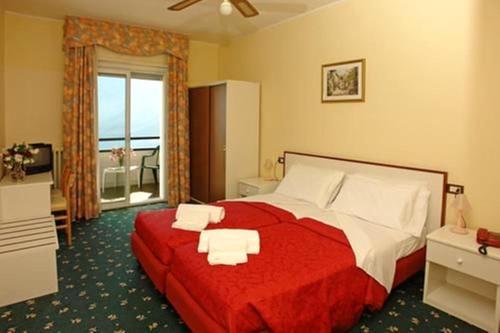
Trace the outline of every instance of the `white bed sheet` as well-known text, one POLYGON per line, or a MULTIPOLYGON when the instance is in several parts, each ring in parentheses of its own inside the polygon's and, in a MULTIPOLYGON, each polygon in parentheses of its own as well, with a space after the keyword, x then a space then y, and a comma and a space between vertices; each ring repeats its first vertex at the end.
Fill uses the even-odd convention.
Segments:
POLYGON ((238 201, 263 202, 285 210, 293 214, 297 219, 304 218, 311 218, 320 222, 343 230, 350 243, 356 258, 356 264, 379 283, 384 286, 387 292, 391 291, 395 273, 397 260, 407 256, 424 247, 426 232, 422 232, 422 237, 418 238, 399 230, 392 229, 368 222, 356 217, 329 210, 324 210, 310 203, 275 193, 271 193, 236 199, 238 201))
POLYGON ((323 211, 309 217, 321 222, 343 230, 352 248, 355 255, 357 267, 362 269, 379 283, 384 286, 388 293, 391 291, 396 270, 396 264, 398 260, 411 254, 423 247, 425 244, 425 235, 419 238, 399 230, 392 229, 368 222, 359 218, 331 211, 323 211))
POLYGON ((263 202, 269 204, 287 211, 291 213, 298 219, 310 216, 315 213, 324 211, 318 207, 314 204, 306 201, 297 199, 280 194, 276 193, 270 193, 268 194, 264 194, 252 196, 236 199, 233 201, 242 201, 259 202, 263 202))

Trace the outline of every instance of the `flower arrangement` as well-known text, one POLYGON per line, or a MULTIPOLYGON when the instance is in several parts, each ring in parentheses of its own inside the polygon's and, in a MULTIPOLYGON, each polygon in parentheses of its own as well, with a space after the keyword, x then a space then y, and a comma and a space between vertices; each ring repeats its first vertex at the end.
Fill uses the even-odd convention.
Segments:
POLYGON ((34 155, 38 154, 39 150, 32 147, 25 143, 20 144, 14 144, 9 148, 5 148, 2 154, 2 160, 3 164, 10 172, 12 179, 16 180, 24 180, 25 174, 25 165, 31 164, 35 162, 34 155))
MULTIPOLYGON (((124 162, 124 159, 127 152, 127 149, 123 147, 118 147, 120 148, 112 148, 111 152, 109 157, 111 161, 116 162, 118 161, 119 165, 119 166, 123 166, 124 162)), ((134 152, 131 148, 129 152, 130 156, 134 156, 134 152)))

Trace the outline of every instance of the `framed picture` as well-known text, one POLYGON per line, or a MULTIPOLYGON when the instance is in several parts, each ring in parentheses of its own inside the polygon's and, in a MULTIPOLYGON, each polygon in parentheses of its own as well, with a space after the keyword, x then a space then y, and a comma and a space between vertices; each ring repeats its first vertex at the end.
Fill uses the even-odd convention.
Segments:
POLYGON ((324 65, 322 67, 322 102, 363 102, 365 99, 365 59, 337 63, 324 65))

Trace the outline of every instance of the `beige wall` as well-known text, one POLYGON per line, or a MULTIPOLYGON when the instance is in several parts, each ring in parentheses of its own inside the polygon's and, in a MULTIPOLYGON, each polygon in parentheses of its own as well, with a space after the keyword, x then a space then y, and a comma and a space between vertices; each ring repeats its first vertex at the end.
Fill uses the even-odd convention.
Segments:
MULTIPOLYGON (((32 142, 37 141, 50 142, 57 146, 62 146, 62 90, 63 80, 62 21, 21 15, 13 13, 5 13, 5 44, 6 118, 6 143, 11 143, 15 141, 23 141, 32 142)), ((197 83, 218 80, 218 45, 195 41, 190 42, 189 82, 197 83)))
POLYGON ((310 14, 235 40, 228 46, 221 48, 220 79, 238 79, 262 82, 261 161, 278 156, 284 150, 295 150, 450 171, 450 181, 464 184, 473 209, 469 217, 471 224, 500 229, 500 221, 497 215, 500 199, 496 191, 500 186, 500 130, 500 100, 497 95, 500 72, 500 44, 497 39, 500 32, 500 2, 496 0, 441 0, 406 1, 394 0, 345 0, 310 14), (367 58, 366 103, 321 104, 320 100, 321 88, 321 64, 367 58))
POLYGON ((189 66, 189 86, 195 86, 212 82, 218 80, 219 68, 219 52, 220 46, 216 44, 197 41, 190 41, 190 55, 188 64, 189 66))
MULTIPOLYGON (((4 13, 4 0, 0 0, 0 157, 1 155, 1 151, 5 145, 5 112, 4 88, 4 34, 5 30, 4 13)), ((3 175, 3 166, 0 159, 0 180, 3 175)))
POLYGON ((6 13, 5 21, 6 25, 5 38, 5 69, 6 121, 6 143, 10 144, 14 142, 49 142, 60 146, 62 138, 61 127, 62 105, 63 62, 62 43, 62 22, 55 20, 34 18, 6 13))
MULTIPOLYGON (((5 139, 5 131, 4 120, 5 116, 4 111, 5 110, 4 105, 4 60, 4 47, 5 37, 4 39, 5 31, 4 0, 0 0, 0 149, 4 147, 5 139)), ((2 167, 0 164, 0 176, 1 178, 2 167)))

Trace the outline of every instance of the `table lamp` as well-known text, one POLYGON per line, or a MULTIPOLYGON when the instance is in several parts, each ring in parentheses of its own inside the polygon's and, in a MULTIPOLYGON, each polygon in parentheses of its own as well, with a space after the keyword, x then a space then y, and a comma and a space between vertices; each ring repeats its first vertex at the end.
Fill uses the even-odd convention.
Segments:
POLYGON ((464 193, 460 194, 457 194, 451 204, 450 207, 455 209, 457 212, 457 220, 456 225, 450 230, 455 233, 464 235, 468 233, 466 226, 466 222, 464 218, 464 213, 469 210, 471 207, 464 193))
POLYGON ((271 161, 273 160, 269 159, 266 159, 264 164, 265 176, 264 180, 270 180, 268 181, 276 180, 276 164, 271 161))

